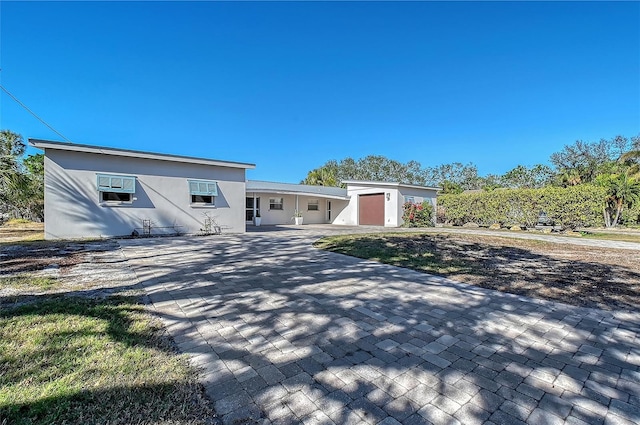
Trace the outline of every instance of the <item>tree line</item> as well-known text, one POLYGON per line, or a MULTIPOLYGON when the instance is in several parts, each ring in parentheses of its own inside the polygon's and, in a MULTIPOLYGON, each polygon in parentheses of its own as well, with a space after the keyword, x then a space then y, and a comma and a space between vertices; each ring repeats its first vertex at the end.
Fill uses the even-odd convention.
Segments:
POLYGON ((26 148, 25 143, 21 135, 8 130, 0 130, 0 223, 9 218, 22 218, 34 221, 42 221, 44 217, 44 155, 40 154, 24 156, 26 148))
POLYGON ((443 194, 458 194, 469 190, 490 191, 501 189, 536 189, 548 187, 570 187, 582 185, 594 185, 605 189, 606 197, 602 205, 604 224, 609 227, 619 223, 624 209, 640 206, 640 135, 631 137, 619 136, 594 142, 577 141, 552 154, 549 161, 551 165, 539 164, 532 166, 519 165, 501 175, 488 174, 482 177, 473 163, 464 164, 457 162, 424 168, 419 162, 414 160, 404 163, 377 155, 370 155, 357 160, 349 157, 339 161, 331 160, 309 172, 301 183, 310 185, 341 186, 344 180, 394 181, 402 183, 440 187, 443 194))

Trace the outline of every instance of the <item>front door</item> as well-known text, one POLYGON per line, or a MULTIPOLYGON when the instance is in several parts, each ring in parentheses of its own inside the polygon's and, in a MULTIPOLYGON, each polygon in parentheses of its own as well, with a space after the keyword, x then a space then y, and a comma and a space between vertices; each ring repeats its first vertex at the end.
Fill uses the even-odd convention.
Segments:
POLYGON ((330 223, 332 222, 331 203, 331 201, 327 200, 327 222, 330 223))
MULTIPOLYGON (((254 198, 252 197, 246 197, 246 222, 251 223, 253 223, 254 215, 254 198)), ((256 206, 255 204, 255 209, 258 214, 260 211, 260 198, 256 196, 255 200, 256 206)))

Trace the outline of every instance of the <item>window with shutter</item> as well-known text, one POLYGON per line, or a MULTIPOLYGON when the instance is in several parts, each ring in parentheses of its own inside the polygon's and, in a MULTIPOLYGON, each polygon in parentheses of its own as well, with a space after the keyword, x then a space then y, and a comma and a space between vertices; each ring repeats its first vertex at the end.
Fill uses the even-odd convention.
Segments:
POLYGON ((197 180, 188 180, 190 195, 196 195, 217 196, 217 181, 197 180))
POLYGON ((97 187, 98 191, 102 192, 125 193, 135 193, 135 184, 136 178, 132 176, 113 175, 103 174, 97 174, 97 187))
POLYGON ((191 203, 197 205, 202 205, 211 206, 215 204, 215 198, 218 194, 216 181, 200 180, 188 180, 189 193, 191 197, 191 203))

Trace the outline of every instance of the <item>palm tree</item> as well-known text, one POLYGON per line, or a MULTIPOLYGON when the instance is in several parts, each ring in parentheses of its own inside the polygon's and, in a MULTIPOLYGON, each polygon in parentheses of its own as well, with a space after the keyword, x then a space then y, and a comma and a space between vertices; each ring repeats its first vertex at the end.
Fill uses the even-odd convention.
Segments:
POLYGON ((628 176, 626 173, 613 176, 608 187, 609 191, 608 203, 610 206, 609 211, 606 211, 607 225, 608 227, 617 225, 619 219, 622 211, 625 205, 630 207, 637 202, 640 202, 640 181, 628 176), (613 219, 610 219, 612 210, 615 210, 615 215, 613 219))
POLYGON ((301 182, 302 184, 324 186, 329 186, 336 187, 340 186, 339 180, 336 174, 336 170, 334 168, 327 166, 323 166, 313 170, 309 172, 306 178, 301 182))

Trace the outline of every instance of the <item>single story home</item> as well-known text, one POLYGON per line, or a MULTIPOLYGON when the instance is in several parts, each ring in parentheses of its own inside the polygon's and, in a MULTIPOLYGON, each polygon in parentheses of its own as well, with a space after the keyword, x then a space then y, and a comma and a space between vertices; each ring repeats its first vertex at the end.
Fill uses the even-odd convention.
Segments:
POLYGON ((437 188, 388 182, 344 181, 345 188, 246 180, 246 170, 256 168, 252 164, 50 141, 29 139, 31 145, 45 151, 45 239, 54 239, 186 233, 243 233, 249 225, 304 224, 367 225, 397 227, 402 225, 403 203, 431 201, 435 209, 437 188))
POLYGON ((393 227, 398 227, 402 225, 403 206, 405 202, 420 203, 427 201, 433 204, 435 212, 437 188, 389 182, 355 181, 344 181, 346 188, 305 185, 248 180, 246 186, 247 195, 246 208, 246 219, 248 224, 256 224, 254 219, 259 213, 261 224, 294 224, 296 215, 302 217, 302 223, 314 224, 325 223, 340 225, 367 225, 393 227))

